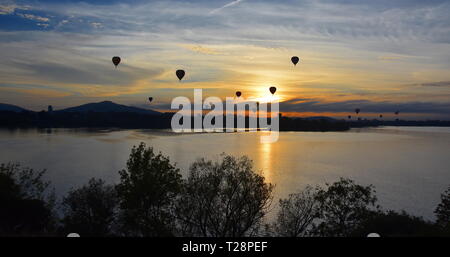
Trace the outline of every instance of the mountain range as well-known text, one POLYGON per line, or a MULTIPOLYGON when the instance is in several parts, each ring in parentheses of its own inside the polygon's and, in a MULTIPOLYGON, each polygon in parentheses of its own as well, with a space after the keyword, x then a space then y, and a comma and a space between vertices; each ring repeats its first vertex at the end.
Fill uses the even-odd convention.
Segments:
MULTIPOLYGON (((119 112, 123 113, 126 112, 143 114, 158 115, 163 114, 156 111, 135 107, 118 104, 111 101, 103 101, 96 103, 90 103, 64 109, 58 110, 53 111, 56 112, 77 112, 81 113, 86 112, 98 112, 102 113, 107 112, 119 112)), ((25 111, 32 112, 30 111, 18 106, 8 104, 4 104, 0 103, 0 111, 6 111, 21 112, 25 111)))

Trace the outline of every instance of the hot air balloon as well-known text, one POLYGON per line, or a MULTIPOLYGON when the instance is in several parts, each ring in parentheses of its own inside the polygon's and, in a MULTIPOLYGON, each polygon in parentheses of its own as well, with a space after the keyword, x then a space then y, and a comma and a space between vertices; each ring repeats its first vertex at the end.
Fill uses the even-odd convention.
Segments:
POLYGON ((150 103, 151 102, 153 101, 153 97, 149 97, 148 99, 150 103))
POLYGON ((180 81, 182 80, 185 75, 185 71, 183 70, 177 70, 176 73, 176 75, 180 81))
POLYGON ((291 59, 291 60, 294 65, 295 67, 296 65, 299 61, 299 57, 295 56, 294 55, 291 59))
POLYGON ((275 95, 276 89, 277 91, 276 87, 270 87, 269 90, 273 96, 274 93, 275 95))
POLYGON ((239 91, 237 91, 236 94, 237 97, 239 97, 243 94, 239 91))
POLYGON ((117 68, 117 67, 121 61, 121 58, 117 56, 114 56, 112 59, 112 61, 116 68, 117 68))
POLYGON ((356 108, 355 111, 356 114, 359 114, 360 113, 360 109, 358 108, 356 108))
POLYGON ((348 115, 348 119, 351 119, 353 117, 350 115, 348 115))
POLYGON ((382 118, 383 118, 383 115, 380 114, 379 117, 382 118))
POLYGON ((399 111, 397 111, 396 110, 395 115, 399 115, 399 111))

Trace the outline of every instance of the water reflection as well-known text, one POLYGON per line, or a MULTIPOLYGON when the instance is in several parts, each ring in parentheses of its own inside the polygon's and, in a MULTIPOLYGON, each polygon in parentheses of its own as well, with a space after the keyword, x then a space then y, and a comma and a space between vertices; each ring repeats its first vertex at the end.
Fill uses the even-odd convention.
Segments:
POLYGON ((271 164, 273 163, 272 158, 273 158, 272 153, 271 155, 273 145, 277 143, 276 142, 274 143, 261 143, 260 152, 260 158, 261 162, 262 174, 265 178, 267 182, 272 183, 273 183, 271 173, 272 175, 273 168, 271 164))
POLYGON ((450 182, 449 166, 450 128, 385 128, 381 129, 358 129, 358 131, 317 133, 311 132, 282 132, 277 143, 260 144, 260 136, 267 132, 180 135, 163 131, 141 130, 88 130, 66 129, 38 130, 34 129, 22 130, 0 130, 0 162, 15 161, 36 169, 46 169, 59 195, 63 194, 72 187, 80 186, 85 183, 92 177, 102 178, 111 183, 117 182, 119 178, 117 171, 124 168, 132 146, 143 141, 169 157, 186 176, 191 163, 201 157, 216 159, 223 152, 234 155, 248 155, 254 162, 255 169, 261 171, 269 183, 275 184, 275 204, 277 197, 285 197, 308 184, 321 184, 335 181, 340 177, 349 177, 361 184, 372 184, 376 186, 381 206, 397 210, 404 209, 413 214, 433 218, 433 211, 439 200, 440 193, 444 191, 450 182))

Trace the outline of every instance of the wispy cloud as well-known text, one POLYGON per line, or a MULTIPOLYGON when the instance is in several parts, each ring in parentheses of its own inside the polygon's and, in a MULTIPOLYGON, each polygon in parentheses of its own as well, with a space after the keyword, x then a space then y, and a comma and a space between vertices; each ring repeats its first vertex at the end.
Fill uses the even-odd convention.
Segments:
POLYGON ((421 86, 430 87, 450 87, 450 81, 439 81, 441 82, 436 82, 422 83, 421 86))
POLYGON ((221 53, 220 52, 213 48, 200 45, 182 44, 182 47, 192 51, 204 54, 212 55, 216 55, 221 53))
POLYGON ((235 0, 219 8, 215 9, 210 12, 210 14, 214 14, 219 12, 224 9, 238 4, 244 1, 245 0, 235 0))
POLYGON ((22 10, 28 10, 29 8, 29 6, 26 6, 14 4, 0 4, 0 15, 5 15, 14 13, 16 9, 17 10, 19 9, 22 10))
POLYGON ((280 103, 280 110, 287 112, 333 112, 352 113, 355 108, 360 108, 362 113, 393 113, 396 111, 400 111, 400 113, 437 113, 447 115, 450 119, 450 102, 443 103, 414 101, 404 102, 377 101, 367 100, 355 100, 336 102, 327 102, 322 100, 316 99, 297 101, 297 99, 292 99, 292 100, 280 103))
POLYGON ((103 28, 103 24, 98 22, 91 22, 91 26, 97 29, 102 28, 103 28))
POLYGON ((217 86, 221 96, 233 94, 237 87, 247 95, 262 96, 267 92, 267 85, 277 85, 282 99, 317 97, 331 101, 365 98, 375 101, 405 101, 415 99, 428 102, 442 102, 450 97, 445 81, 450 81, 450 15, 450 2, 437 0, 373 1, 346 0, 290 1, 221 1, 228 2, 217 9, 213 1, 185 1, 179 0, 157 1, 112 1, 108 4, 91 1, 58 3, 54 1, 22 0, 21 3, 30 3, 30 7, 0 4, 1 19, 12 19, 2 24, 0 35, 0 83, 31 83, 53 85, 62 89, 72 88, 83 95, 108 94, 150 93, 158 99, 166 99, 169 103, 172 96, 191 93, 186 87, 211 88, 217 86), (179 84, 173 71, 179 68, 187 69, 186 80, 179 84), (124 58, 117 71, 110 60, 115 54, 124 58), (300 55, 302 62, 294 68, 289 60, 292 55, 300 55), (163 90, 155 92, 155 88, 173 88, 175 91, 163 90), (20 13, 24 19, 16 19, 20 13), (33 19, 39 26, 28 21, 33 19))
POLYGON ((20 14, 16 14, 19 16, 26 19, 42 22, 49 22, 50 20, 49 18, 36 15, 30 14, 26 14, 18 13, 20 14))

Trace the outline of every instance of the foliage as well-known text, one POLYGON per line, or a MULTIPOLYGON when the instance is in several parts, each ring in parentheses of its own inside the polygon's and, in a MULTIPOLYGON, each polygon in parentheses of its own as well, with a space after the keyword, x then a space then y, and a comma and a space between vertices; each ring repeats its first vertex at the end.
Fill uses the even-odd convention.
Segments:
POLYGON ((162 155, 161 153, 155 154, 152 147, 146 148, 146 144, 142 143, 137 147, 133 147, 125 170, 119 171, 120 177, 120 182, 116 187, 120 204, 122 229, 127 235, 144 236, 169 236, 174 235, 173 201, 181 190, 182 180, 179 170, 171 164, 169 158, 162 155))
POLYGON ((363 186, 355 184, 353 180, 341 178, 339 181, 332 184, 326 184, 326 189, 320 189, 317 193, 317 199, 320 204, 320 213, 318 223, 314 229, 314 233, 319 236, 350 236, 352 231, 374 210, 379 208, 375 205, 377 200, 373 186, 363 186))
POLYGON ((0 234, 13 236, 30 235, 37 235, 53 233, 56 223, 56 216, 54 211, 55 201, 54 192, 49 189, 51 183, 43 180, 45 170, 37 172, 29 168, 22 168, 19 164, 11 163, 0 165, 0 205, 3 209, 0 213, 0 234))
MULTIPOLYGON (((254 172, 252 162, 246 157, 235 157, 223 154, 217 162, 201 159, 192 164, 189 175, 183 180, 178 169, 170 163, 168 158, 141 143, 132 149, 126 169, 119 171, 121 182, 117 185, 107 185, 101 179, 91 179, 88 184, 77 189, 73 189, 62 199, 62 215, 60 231, 65 233, 75 232, 85 236, 190 236, 225 237, 260 236, 265 232, 267 236, 331 236, 335 237, 350 236, 364 237, 375 231, 383 237, 410 236, 450 236, 450 186, 441 196, 441 202, 435 210, 437 219, 435 223, 410 215, 405 212, 383 211, 376 204, 377 200, 373 186, 362 186, 349 179, 341 178, 338 182, 321 187, 308 187, 279 201, 279 210, 273 223, 264 224, 272 200, 273 186, 265 182, 264 177, 254 172)), ((55 212, 55 198, 49 182, 44 180, 45 172, 22 167, 18 164, 0 164, 0 236, 42 236, 55 235, 58 221, 55 212)))
POLYGON ((313 221, 319 217, 319 202, 317 199, 317 194, 318 188, 314 188, 308 185, 305 189, 295 194, 290 194, 288 198, 279 200, 279 209, 276 220, 271 226, 271 230, 278 236, 295 237, 302 236, 306 236, 311 232, 313 221))
POLYGON ((76 190, 72 189, 63 199, 62 203, 64 214, 62 222, 65 233, 75 232, 83 236, 106 236, 111 235, 117 211, 117 206, 118 204, 116 191, 113 186, 105 185, 104 181, 100 179, 91 179, 88 184, 76 190))
POLYGON ((50 188, 50 181, 44 181, 43 178, 47 170, 37 171, 27 167, 23 167, 18 163, 9 163, 7 164, 0 164, 0 174, 2 174, 13 179, 20 189, 20 198, 31 199, 46 200, 50 200, 53 196, 53 192, 50 188))
POLYGON ((435 211, 435 212, 437 219, 436 223, 442 228, 446 230, 450 233, 450 185, 447 190, 442 194, 441 195, 441 201, 437 207, 435 211))
POLYGON ((261 227, 262 221, 269 207, 272 197, 273 186, 264 182, 264 177, 254 172, 252 163, 246 156, 238 158, 231 156, 223 155, 221 160, 217 162, 208 161, 201 159, 192 164, 189 176, 183 187, 183 191, 177 205, 177 213, 180 224, 181 235, 194 236, 233 237, 251 236, 257 234, 261 227))
POLYGON ((403 211, 399 213, 391 210, 389 211, 376 211, 369 214, 354 230, 351 234, 351 236, 360 237, 364 237, 371 233, 375 232, 384 237, 401 237, 424 236, 436 236, 442 234, 433 223, 425 221, 419 217, 412 216, 403 211))

